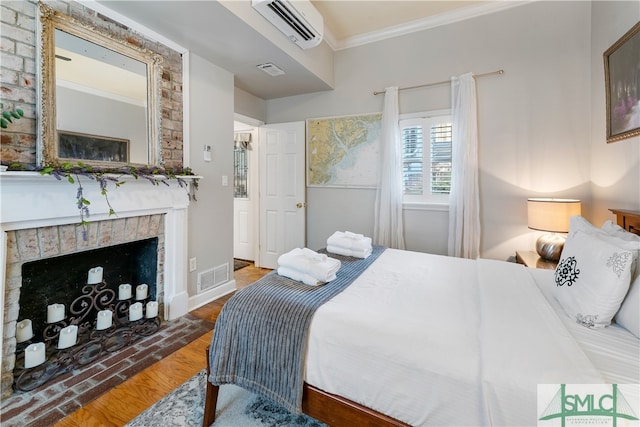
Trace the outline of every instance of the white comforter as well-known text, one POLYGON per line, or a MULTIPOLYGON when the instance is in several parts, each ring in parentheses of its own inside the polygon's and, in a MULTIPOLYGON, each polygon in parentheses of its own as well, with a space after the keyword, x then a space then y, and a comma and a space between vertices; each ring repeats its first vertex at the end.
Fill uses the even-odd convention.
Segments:
POLYGON ((498 261, 482 260, 474 261, 389 249, 346 290, 325 304, 316 312, 311 327, 306 366, 306 382, 319 388, 345 397, 412 425, 537 425, 537 384, 606 383, 535 284, 528 269, 520 265, 498 261))

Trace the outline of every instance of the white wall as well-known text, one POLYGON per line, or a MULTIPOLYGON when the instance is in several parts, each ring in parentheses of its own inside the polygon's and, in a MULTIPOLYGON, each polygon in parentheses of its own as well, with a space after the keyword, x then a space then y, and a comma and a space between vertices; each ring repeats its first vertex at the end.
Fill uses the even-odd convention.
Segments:
POLYGON ((266 120, 266 101, 236 87, 234 91, 234 109, 235 113, 263 122, 266 120))
POLYGON ((193 297, 196 293, 197 274, 202 271, 221 266, 226 263, 230 265, 229 277, 233 276, 233 185, 222 186, 222 175, 228 176, 231 185, 233 174, 233 142, 234 96, 233 75, 196 55, 190 54, 190 166, 197 174, 202 175, 197 193, 197 202, 190 203, 189 212, 189 239, 188 246, 189 258, 197 257, 197 270, 189 274, 188 294, 193 297), (212 162, 205 162, 203 158, 203 149, 205 144, 212 146, 212 162))
POLYGON ((70 131, 100 136, 128 139, 130 143, 129 148, 129 163, 137 163, 144 164, 148 163, 147 120, 146 108, 108 98, 74 90, 61 86, 56 86, 57 103, 56 116, 58 130, 70 131))
POLYGON ((605 220, 612 218, 609 208, 618 208, 634 210, 640 210, 640 137, 631 138, 609 144, 606 143, 606 123, 603 52, 611 46, 635 24, 640 20, 640 2, 594 2, 592 11, 591 58, 591 72, 592 76, 591 97, 592 101, 591 146, 592 164, 591 162, 592 194, 591 219, 594 223, 599 225, 605 220))
MULTIPOLYGON (((590 190, 590 48, 591 5, 587 2, 535 2, 504 11, 449 25, 337 52, 335 59, 335 90, 267 101, 267 123, 303 120, 310 118, 381 111, 383 99, 371 93, 393 85, 402 87, 438 81, 470 71, 480 73, 504 69, 505 75, 478 79, 479 137, 482 237, 481 252, 483 257, 506 259, 518 249, 533 249, 537 234, 526 227, 526 198, 534 196, 574 197, 589 200, 590 190)), ((372 235, 374 190, 308 188, 308 246, 315 249, 324 246, 326 237, 339 228, 372 235)), ((404 211, 408 249, 440 253, 446 252, 446 211, 404 211)), ((400 93, 400 113, 450 108, 449 88, 444 86, 400 93)))

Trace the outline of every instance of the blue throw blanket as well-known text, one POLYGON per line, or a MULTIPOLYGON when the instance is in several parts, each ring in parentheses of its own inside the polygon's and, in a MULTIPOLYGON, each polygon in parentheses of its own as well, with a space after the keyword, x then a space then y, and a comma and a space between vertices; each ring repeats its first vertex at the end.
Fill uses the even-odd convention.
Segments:
POLYGON ((312 287, 279 275, 274 271, 253 284, 237 292, 224 306, 216 322, 209 355, 211 371, 209 379, 214 385, 234 384, 261 395, 283 406, 292 413, 300 413, 303 393, 305 351, 310 323, 314 313, 321 305, 345 289, 370 265, 374 262, 386 248, 375 245, 372 254, 366 260, 332 254, 328 255, 341 261, 342 265, 335 280, 318 287, 312 287))

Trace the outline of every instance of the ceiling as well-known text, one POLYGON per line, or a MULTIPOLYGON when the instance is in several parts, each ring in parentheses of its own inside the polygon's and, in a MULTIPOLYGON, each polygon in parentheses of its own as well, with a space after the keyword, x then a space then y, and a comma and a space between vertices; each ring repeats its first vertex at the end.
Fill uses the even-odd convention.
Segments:
MULTIPOLYGON (((329 85, 217 1, 158 0, 97 0, 98 4, 118 13, 234 74, 235 86, 265 100, 332 89, 329 85), (272 77, 257 69, 256 65, 270 61, 287 72, 284 76, 272 77)), ((325 27, 325 40, 334 51, 397 35, 404 25, 409 25, 407 32, 439 25, 449 17, 454 20, 460 20, 464 13, 475 15, 499 4, 514 3, 498 1, 376 1, 364 0, 342 1, 314 0, 313 3, 323 16, 325 27)))
POLYGON ((345 43, 351 38, 401 25, 418 20, 473 6, 477 6, 488 1, 437 1, 431 0, 397 1, 370 1, 360 0, 342 1, 312 0, 313 4, 323 16, 326 27, 338 44, 345 43))

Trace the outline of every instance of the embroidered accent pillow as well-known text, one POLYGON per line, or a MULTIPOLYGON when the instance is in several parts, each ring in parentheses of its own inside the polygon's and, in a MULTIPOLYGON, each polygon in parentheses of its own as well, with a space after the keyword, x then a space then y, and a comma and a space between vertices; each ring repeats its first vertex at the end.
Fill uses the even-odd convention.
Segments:
MULTIPOLYGON (((616 323, 633 333, 636 337, 640 338, 640 260, 636 262, 635 275, 632 274, 632 283, 628 292, 615 318, 616 323)), ((640 236, 631 233, 611 221, 606 221, 600 228, 609 235, 617 237, 627 241, 638 243, 638 250, 640 250, 640 236)))
POLYGON ((619 247, 620 249, 632 251, 633 257, 633 262, 631 268, 631 282, 640 274, 640 237, 628 232, 622 228, 614 224, 610 221, 606 221, 601 228, 597 228, 580 215, 577 215, 570 218, 570 228, 569 237, 577 231, 582 231, 604 241, 619 247))
POLYGON ((632 266, 635 254, 631 251, 622 249, 615 245, 604 241, 581 230, 570 232, 554 275, 556 286, 553 293, 566 313, 578 323, 588 328, 601 328, 609 325, 612 319, 618 310, 629 288, 632 266))
MULTIPOLYGON (((640 257, 640 236, 639 236, 627 231, 618 225, 613 223, 612 221, 606 221, 601 228, 610 238, 615 238, 616 240, 610 242, 615 244, 621 240, 625 242, 619 246, 629 249, 637 251, 636 258, 640 257)), ((640 275, 640 263, 636 262, 632 271, 632 281, 640 275)))

